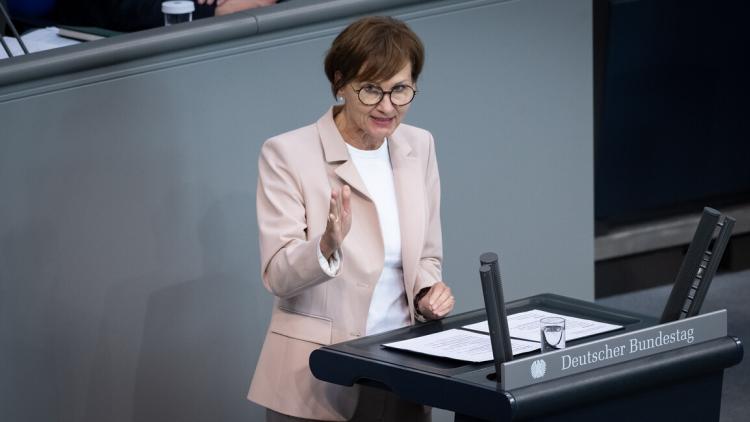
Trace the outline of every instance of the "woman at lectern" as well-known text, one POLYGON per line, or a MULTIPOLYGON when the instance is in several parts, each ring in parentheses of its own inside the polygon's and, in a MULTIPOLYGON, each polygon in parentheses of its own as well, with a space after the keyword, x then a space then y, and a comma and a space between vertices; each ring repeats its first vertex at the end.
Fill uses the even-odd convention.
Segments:
POLYGON ((405 23, 389 17, 367 17, 354 22, 335 38, 323 65, 337 103, 315 123, 266 140, 260 152, 257 201, 262 277, 265 287, 276 296, 269 328, 247 398, 267 408, 267 421, 334 420, 430 421, 430 409, 402 400, 391 393, 367 387, 344 387, 315 380, 308 365, 309 355, 318 347, 413 324, 415 320, 441 319, 452 310, 455 302, 450 289, 441 280, 442 245, 440 215, 440 185, 433 138, 428 131, 401 123, 417 92, 416 82, 423 66, 424 50, 420 40, 405 23))

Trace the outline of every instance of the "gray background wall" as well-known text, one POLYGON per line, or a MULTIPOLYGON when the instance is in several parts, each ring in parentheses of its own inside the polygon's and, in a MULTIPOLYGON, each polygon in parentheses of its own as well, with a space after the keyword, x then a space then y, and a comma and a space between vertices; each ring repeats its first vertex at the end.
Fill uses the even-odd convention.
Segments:
MULTIPOLYGON (((199 48, 0 89, 0 421, 151 421, 260 420, 262 409, 244 400, 270 314, 272 298, 260 285, 254 197, 257 153, 265 138, 315 121, 332 102, 322 70, 322 58, 333 37, 354 17, 199 48)), ((498 250, 508 300, 548 291, 593 300, 593 238, 591 4, 586 0, 432 1, 416 7, 382 11, 405 19, 425 42, 429 57, 407 122, 430 129, 435 135, 443 188, 444 274, 457 296, 457 313, 482 306, 477 274, 478 254, 498 250)), ((435 421, 448 420, 448 412, 436 412, 435 421)))

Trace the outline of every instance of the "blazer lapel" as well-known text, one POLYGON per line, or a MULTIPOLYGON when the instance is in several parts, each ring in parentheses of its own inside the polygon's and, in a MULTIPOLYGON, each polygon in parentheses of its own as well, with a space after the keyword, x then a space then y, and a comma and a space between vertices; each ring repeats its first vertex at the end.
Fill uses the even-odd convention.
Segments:
POLYGON ((402 249, 402 263, 404 274, 405 287, 410 304, 413 298, 413 291, 416 280, 421 241, 424 236, 424 209, 425 211, 424 178, 420 171, 419 160, 412 154, 412 150, 406 140, 399 136, 397 129, 389 139, 389 149, 398 204, 402 249))
POLYGON ((334 171, 345 183, 371 201, 371 198, 367 190, 365 185, 351 160, 344 140, 340 133, 336 127, 333 117, 333 108, 330 108, 326 114, 320 118, 316 124, 318 129, 325 158, 328 163, 335 167, 334 171))

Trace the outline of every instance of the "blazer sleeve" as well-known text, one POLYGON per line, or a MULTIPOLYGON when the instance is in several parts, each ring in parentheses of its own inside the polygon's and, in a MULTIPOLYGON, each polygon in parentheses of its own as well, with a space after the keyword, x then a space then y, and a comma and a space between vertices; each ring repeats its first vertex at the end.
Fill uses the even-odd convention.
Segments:
POLYGON ((258 167, 258 180, 256 200, 263 285, 275 295, 282 298, 293 297, 305 289, 334 278, 322 269, 319 261, 317 251, 319 247, 320 235, 308 240, 305 204, 300 180, 289 155, 291 150, 284 150, 278 139, 271 139, 264 144, 261 150, 258 167))
POLYGON ((440 181, 433 137, 429 134, 429 148, 425 179, 426 213, 426 223, 424 241, 421 253, 418 272, 416 279, 414 295, 418 294, 421 290, 442 280, 442 238, 440 208, 440 181))

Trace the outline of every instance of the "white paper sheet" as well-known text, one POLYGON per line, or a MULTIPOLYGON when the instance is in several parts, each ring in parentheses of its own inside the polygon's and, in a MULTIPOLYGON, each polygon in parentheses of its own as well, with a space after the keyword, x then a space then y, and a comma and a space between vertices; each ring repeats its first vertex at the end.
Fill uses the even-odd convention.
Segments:
MULTIPOLYGON (((56 27, 48 27, 28 32, 20 37, 23 41, 30 53, 76 44, 81 42, 61 37, 58 34, 59 29, 56 27)), ((23 51, 15 38, 6 36, 4 39, 14 56, 20 56, 24 54, 23 51)), ((0 45, 0 59, 7 58, 6 51, 0 45)))
MULTIPOLYGON (((566 341, 574 340, 602 333, 616 330, 623 327, 619 325, 616 325, 559 314, 557 314, 536 309, 514 314, 508 316, 508 324, 511 337, 533 341, 540 341, 539 319, 552 316, 565 318, 566 324, 566 341)), ((488 324, 486 320, 481 322, 465 326, 464 328, 489 333, 488 324)))
MULTIPOLYGON (((484 362, 493 360, 493 357, 489 335, 458 329, 451 329, 433 334, 392 343, 385 344, 383 346, 425 354, 472 362, 484 362)), ((513 339, 511 341, 514 356, 540 349, 539 343, 513 339)))

